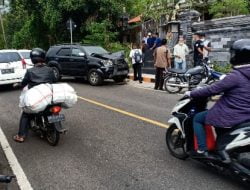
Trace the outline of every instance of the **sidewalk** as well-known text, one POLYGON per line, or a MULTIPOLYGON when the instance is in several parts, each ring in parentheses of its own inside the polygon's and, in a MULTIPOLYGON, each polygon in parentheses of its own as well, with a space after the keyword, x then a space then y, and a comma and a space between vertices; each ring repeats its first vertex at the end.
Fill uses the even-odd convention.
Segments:
MULTIPOLYGON (((143 82, 150 83, 154 83, 155 81, 155 75, 149 74, 142 74, 143 82)), ((134 77, 133 73, 129 73, 129 79, 133 80, 134 78, 134 77)))
POLYGON ((133 81, 134 78, 133 73, 129 73, 129 84, 135 87, 140 88, 151 90, 154 90, 155 75, 147 74, 142 74, 143 79, 143 83, 139 83, 139 81, 133 81))

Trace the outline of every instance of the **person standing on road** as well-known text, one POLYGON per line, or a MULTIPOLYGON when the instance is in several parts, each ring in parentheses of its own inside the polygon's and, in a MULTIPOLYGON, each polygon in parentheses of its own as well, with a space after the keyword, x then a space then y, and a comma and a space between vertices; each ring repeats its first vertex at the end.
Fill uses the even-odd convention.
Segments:
POLYGON ((204 53, 203 50, 204 48, 204 44, 202 40, 201 39, 201 35, 200 33, 196 33, 194 36, 194 37, 196 41, 194 45, 194 66, 196 66, 201 65, 201 64, 203 60, 204 53))
POLYGON ((209 52, 213 51, 212 50, 211 46, 211 42, 210 41, 206 39, 206 37, 205 33, 201 33, 201 41, 202 41, 204 46, 203 53, 203 58, 205 61, 207 63, 209 59, 209 52))
POLYGON ((139 80, 140 83, 142 83, 142 67, 143 59, 142 50, 138 48, 138 45, 134 44, 129 56, 132 60, 132 62, 134 73, 134 81, 139 80))
MULTIPOLYGON (((34 65, 34 67, 30 69, 28 69, 21 83, 21 86, 24 87, 27 85, 29 89, 40 84, 47 83, 54 83, 55 81, 55 75, 52 68, 46 66, 45 63, 45 54, 46 54, 44 50, 39 48, 35 48, 31 50, 30 56, 31 60, 34 65)), ((28 134, 29 124, 30 126, 30 120, 32 116, 32 115, 23 112, 21 116, 19 127, 19 131, 17 135, 14 136, 14 140, 21 143, 24 142, 24 141, 28 134)))
POLYGON ((188 55, 189 51, 188 47, 187 46, 184 42, 184 38, 181 36, 180 38, 179 36, 179 41, 177 45, 174 48, 174 57, 175 57, 174 61, 175 69, 182 70, 184 70, 185 71, 187 67, 186 59, 186 55, 188 55))
POLYGON ((171 66, 171 56, 169 48, 167 48, 166 43, 167 45, 167 40, 165 39, 162 40, 162 45, 155 50, 154 53, 154 65, 156 69, 155 84, 154 90, 163 90, 163 85, 164 81, 163 76, 163 72, 171 66))

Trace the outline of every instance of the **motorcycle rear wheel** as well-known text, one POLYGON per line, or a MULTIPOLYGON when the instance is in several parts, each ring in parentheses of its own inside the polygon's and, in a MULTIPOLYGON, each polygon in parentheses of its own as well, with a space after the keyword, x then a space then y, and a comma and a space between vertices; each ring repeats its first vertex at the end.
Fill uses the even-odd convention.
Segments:
POLYGON ((185 150, 185 140, 183 139, 181 131, 179 130, 175 124, 172 124, 168 129, 166 133, 166 143, 169 150, 171 154, 172 155, 177 158, 183 160, 187 159, 188 157, 188 155, 185 150))
MULTIPOLYGON (((56 129, 54 122, 49 128, 48 126, 48 129, 46 133, 46 139, 49 144, 49 145, 54 146, 56 146, 59 142, 60 138, 60 134, 56 129)), ((60 124, 61 126, 61 123, 57 123, 60 124)))
POLYGON ((182 87, 179 87, 169 86, 168 83, 173 84, 181 84, 182 82, 181 78, 177 76, 171 76, 167 77, 164 81, 164 84, 165 90, 171 94, 178 93, 182 90, 182 87))

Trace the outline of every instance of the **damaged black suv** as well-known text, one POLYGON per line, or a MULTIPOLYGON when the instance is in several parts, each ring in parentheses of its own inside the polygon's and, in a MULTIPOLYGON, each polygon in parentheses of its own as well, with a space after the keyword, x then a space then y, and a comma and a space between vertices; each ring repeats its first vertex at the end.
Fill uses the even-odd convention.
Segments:
POLYGON ((46 55, 46 61, 47 65, 53 68, 55 75, 58 81, 63 76, 72 76, 78 78, 82 77, 89 81, 90 84, 94 86, 102 84, 104 79, 112 79, 117 82, 122 82, 128 76, 129 68, 128 63, 124 60, 124 52, 110 53, 100 46, 91 45, 71 44, 61 44, 50 47, 46 55))

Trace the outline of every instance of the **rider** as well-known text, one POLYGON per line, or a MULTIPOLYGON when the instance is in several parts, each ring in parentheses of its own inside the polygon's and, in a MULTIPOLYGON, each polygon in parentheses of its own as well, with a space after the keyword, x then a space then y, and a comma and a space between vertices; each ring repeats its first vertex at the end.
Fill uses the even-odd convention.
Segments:
MULTIPOLYGON (((30 57, 34 65, 34 67, 30 69, 28 69, 21 83, 21 87, 25 87, 27 84, 29 89, 37 85, 45 83, 51 83, 55 82, 55 76, 52 68, 46 66, 45 61, 45 56, 46 54, 44 50, 40 48, 35 48, 31 50, 30 57)), ((14 140, 18 142, 24 142, 24 140, 28 133, 28 129, 30 124, 30 118, 33 116, 31 115, 23 112, 20 121, 19 126, 19 130, 18 134, 14 136, 14 140)))
POLYGON ((206 142, 206 136, 205 132, 204 125, 207 124, 220 128, 231 128, 234 126, 250 120, 250 53, 250 39, 244 39, 234 42, 231 48, 231 58, 230 62, 233 66, 233 71, 222 80, 210 86, 195 90, 191 92, 186 92, 186 94, 193 98, 202 97, 209 97, 217 94, 224 93, 214 106, 209 110, 196 114, 194 118, 193 125, 194 131, 198 141, 198 149, 193 156, 201 157, 208 156, 206 142))

